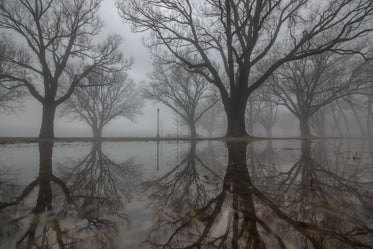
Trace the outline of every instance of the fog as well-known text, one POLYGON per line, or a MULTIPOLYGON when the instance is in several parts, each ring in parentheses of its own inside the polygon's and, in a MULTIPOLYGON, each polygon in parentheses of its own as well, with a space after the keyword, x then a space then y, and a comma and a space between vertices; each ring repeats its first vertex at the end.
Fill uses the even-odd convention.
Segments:
MULTIPOLYGON (((147 76, 152 70, 152 63, 148 49, 144 46, 142 41, 144 34, 138 34, 132 33, 128 24, 122 22, 115 7, 115 0, 104 0, 100 9, 100 15, 104 22, 103 36, 112 33, 119 33, 123 39, 121 46, 124 55, 133 57, 136 61, 127 72, 132 79, 138 84, 148 79, 147 76)), ((161 104, 147 102, 142 110, 142 114, 136 116, 134 121, 121 117, 113 120, 103 129, 103 136, 113 137, 114 136, 127 136, 131 137, 136 136, 155 136, 157 128, 156 118, 157 114, 157 108, 160 108, 160 134, 175 133, 174 113, 161 104)), ((42 107, 34 98, 29 97, 25 100, 22 108, 12 113, 0 112, 0 136, 9 137, 37 137, 40 131, 42 107)), ((91 128, 85 123, 63 117, 57 113, 55 121, 55 133, 57 137, 88 137, 92 135, 91 128)))
MULTIPOLYGON (((135 115, 134 119, 130 120, 123 117, 119 117, 112 120, 109 124, 104 127, 102 136, 107 137, 151 137, 157 135, 157 109, 160 109, 160 136, 187 135, 189 131, 186 125, 177 124, 175 112, 168 107, 150 100, 146 100, 140 114, 135 115)), ((139 33, 133 33, 130 28, 129 24, 122 21, 115 6, 115 0, 104 0, 99 12, 105 24, 101 36, 103 37, 111 33, 119 33, 123 39, 121 46, 121 50, 125 56, 134 58, 135 62, 127 72, 130 77, 139 87, 149 82, 149 74, 153 71, 152 60, 149 50, 143 44, 143 38, 149 34, 145 32, 139 33)), ((24 102, 22 108, 13 112, 0 112, 0 136, 7 137, 37 137, 40 131, 42 107, 41 104, 31 97, 27 97, 24 102)), ((68 118, 59 113, 60 106, 58 106, 54 125, 55 135, 58 137, 87 137, 92 136, 91 127, 84 122, 68 118)), ((272 135, 275 137, 290 137, 299 135, 299 120, 288 110, 284 107, 280 107, 278 110, 276 121, 272 128, 272 135)), ((334 123, 338 122, 338 129, 342 132, 347 131, 346 136, 364 136, 360 128, 369 124, 366 120, 366 109, 362 108, 362 121, 356 119, 356 114, 349 111, 341 117, 334 117, 334 123)), ((332 117, 327 115, 328 135, 335 135, 336 126, 331 121, 332 117)), ((266 136, 265 130, 261 127, 255 124, 252 134, 248 135, 262 136, 266 136)), ((225 135, 227 130, 226 125, 227 120, 224 125, 214 131, 213 136, 221 136, 225 135)), ((206 136, 208 132, 197 126, 197 133, 202 136, 206 136)), ((268 89, 263 86, 257 90, 263 89, 257 95, 264 95, 268 89)), ((223 109, 220 109, 222 119, 227 119, 223 109)), ((338 104, 339 112, 346 108, 338 104)), ((287 105, 278 101, 278 105, 287 105)))
MULTIPOLYGON (((169 133, 175 133, 176 129, 175 116, 169 109, 161 105, 148 102, 143 109, 143 114, 137 115, 134 121, 129 120, 125 118, 118 118, 111 121, 103 130, 103 136, 110 137, 138 137, 152 137, 156 135, 157 127, 157 108, 160 108, 160 133, 166 135, 169 133)), ((5 137, 37 137, 40 131, 41 115, 41 105, 36 101, 32 99, 27 99, 24 104, 24 107, 14 113, 0 113, 0 136, 5 137)), ((57 137, 88 137, 92 136, 92 132, 90 126, 84 122, 63 117, 57 114, 55 122, 55 132, 57 137)))

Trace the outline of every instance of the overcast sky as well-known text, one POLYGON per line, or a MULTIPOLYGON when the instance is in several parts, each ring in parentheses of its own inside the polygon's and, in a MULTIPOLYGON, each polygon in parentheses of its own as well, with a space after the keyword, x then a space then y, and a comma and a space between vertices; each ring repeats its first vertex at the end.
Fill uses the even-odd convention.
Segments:
MULTIPOLYGON (((128 57, 132 56, 135 60, 134 64, 128 72, 131 78, 138 82, 143 81, 147 79, 147 74, 151 72, 152 68, 150 56, 148 50, 142 44, 142 38, 145 34, 135 34, 131 32, 129 24, 122 22, 115 7, 115 0, 104 0, 100 10, 100 14, 105 24, 103 31, 104 35, 111 33, 117 33, 121 35, 124 40, 122 46, 123 53, 128 57)), ((160 107, 160 119, 161 135, 176 133, 176 127, 175 116, 167 107, 147 101, 143 109, 143 114, 136 116, 135 121, 133 122, 121 117, 114 120, 106 126, 103 131, 103 136, 156 136, 156 110, 160 107)), ((0 136, 30 136, 37 137, 39 133, 41 121, 41 105, 30 96, 25 102, 23 110, 10 114, 0 112, 0 136)), ((55 123, 55 136, 59 137, 80 136, 91 136, 91 131, 89 126, 83 122, 69 120, 60 116, 57 112, 55 123)))

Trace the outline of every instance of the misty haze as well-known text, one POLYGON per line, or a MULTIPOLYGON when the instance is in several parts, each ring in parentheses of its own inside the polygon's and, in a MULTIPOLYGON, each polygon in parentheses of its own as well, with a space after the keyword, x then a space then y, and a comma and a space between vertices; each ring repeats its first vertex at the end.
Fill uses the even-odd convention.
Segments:
POLYGON ((0 0, 0 249, 17 248, 258 248, 373 248, 373 1, 369 0, 209 0, 205 1, 193 0, 0 0))

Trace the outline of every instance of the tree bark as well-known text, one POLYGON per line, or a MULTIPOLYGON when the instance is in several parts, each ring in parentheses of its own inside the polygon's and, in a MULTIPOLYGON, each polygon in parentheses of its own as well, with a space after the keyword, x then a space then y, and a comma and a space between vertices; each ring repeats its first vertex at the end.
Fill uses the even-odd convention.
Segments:
POLYGON ((103 127, 91 126, 92 130, 92 134, 94 138, 102 138, 102 133, 103 127))
POLYGON ((42 121, 39 136, 39 138, 54 138, 54 121, 56 109, 56 106, 47 102, 46 103, 42 103, 43 107, 42 117, 42 121))
POLYGON ((300 136, 303 137, 308 137, 312 136, 311 133, 310 127, 309 124, 309 118, 307 117, 301 117, 300 119, 299 117, 300 132, 300 136))
POLYGON ((245 112, 247 100, 247 97, 243 96, 243 94, 235 94, 230 97, 228 101, 223 101, 225 108, 227 119, 228 124, 226 136, 231 137, 240 137, 249 136, 249 135, 246 130, 245 117, 245 112))
POLYGON ((196 126, 194 121, 189 121, 188 124, 189 122, 190 133, 190 137, 194 138, 197 137, 196 126))

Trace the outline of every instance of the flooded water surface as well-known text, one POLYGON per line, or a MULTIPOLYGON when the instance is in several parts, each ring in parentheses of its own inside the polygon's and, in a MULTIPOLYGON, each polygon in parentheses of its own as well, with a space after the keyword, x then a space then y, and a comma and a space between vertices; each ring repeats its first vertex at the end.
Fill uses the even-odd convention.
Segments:
POLYGON ((371 144, 367 141, 355 140, 270 140, 250 142, 227 142, 213 141, 191 142, 152 142, 54 143, 50 142, 0 145, 0 248, 229 248, 373 248, 373 156, 371 144))

